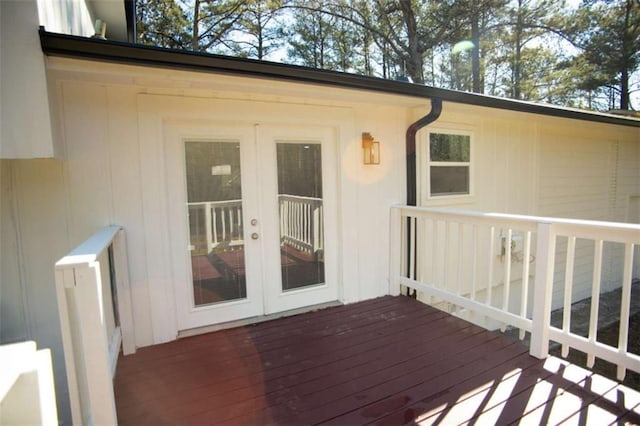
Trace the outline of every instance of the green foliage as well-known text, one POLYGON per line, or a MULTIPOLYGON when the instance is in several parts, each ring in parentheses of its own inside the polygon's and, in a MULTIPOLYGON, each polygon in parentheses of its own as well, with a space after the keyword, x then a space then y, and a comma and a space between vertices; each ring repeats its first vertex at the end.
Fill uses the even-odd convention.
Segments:
POLYGON ((429 146, 430 154, 430 160, 436 162, 470 162, 470 136, 466 135, 451 134, 431 133, 429 146))
MULTIPOLYGON (((618 107, 622 109, 629 109, 630 94, 629 79, 631 74, 640 68, 640 4, 637 0, 607 1, 590 0, 583 2, 576 15, 576 23, 573 29, 573 36, 577 45, 581 47, 582 51, 574 60, 574 72, 580 77, 578 88, 590 92, 596 92, 609 89, 618 93, 619 101, 618 107)), ((615 105, 607 105, 613 109, 615 105)))
POLYGON ((137 0, 136 7, 136 19, 137 25, 136 29, 137 41, 139 43, 168 48, 187 48, 190 44, 190 38, 188 30, 190 24, 184 11, 178 6, 174 0, 137 0))
POLYGON ((189 49, 259 59, 275 59, 311 67, 389 78, 408 76, 415 82, 459 90, 593 109, 632 108, 633 78, 640 82, 640 2, 636 0, 586 0, 575 10, 555 0, 194 0, 137 0, 138 42, 164 47, 189 49), (453 52, 453 46, 462 41, 471 48, 453 52))

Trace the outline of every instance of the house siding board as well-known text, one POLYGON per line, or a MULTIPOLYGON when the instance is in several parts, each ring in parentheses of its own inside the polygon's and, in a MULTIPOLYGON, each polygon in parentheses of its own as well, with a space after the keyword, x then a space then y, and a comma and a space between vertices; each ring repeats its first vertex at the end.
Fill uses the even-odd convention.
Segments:
MULTIPOLYGON (((618 128, 599 129, 593 126, 586 126, 569 133, 564 129, 545 128, 540 140, 540 176, 539 215, 545 216, 612 221, 625 221, 623 203, 636 193, 640 175, 637 159, 640 148, 639 139, 634 138, 635 131, 618 128), (624 161, 620 149, 625 151, 624 161)), ((593 280, 593 242, 578 239, 574 272, 573 301, 591 297, 591 284, 593 280)), ((603 253, 603 268, 601 293, 620 287, 623 271, 623 248, 618 244, 606 244, 603 253)), ((566 252, 566 239, 562 239, 558 249, 558 259, 555 266, 554 292, 552 306, 556 308, 562 306, 566 252)), ((636 264, 634 277, 640 273, 636 264)))
MULTIPOLYGON (((48 0, 36 0, 40 25, 45 27, 48 31, 56 33, 75 35, 87 37, 91 36, 95 33, 94 28, 93 21, 85 0, 58 0, 54 1, 48 0)), ((33 32, 33 28, 30 28, 30 32, 33 32)))
POLYGON ((0 160, 0 296, 0 344, 5 344, 28 340, 30 336, 28 310, 25 297, 25 282, 23 276, 21 276, 20 241, 16 226, 16 196, 13 181, 13 162, 9 160, 0 160))
POLYGON ((34 31, 38 24, 38 9, 35 0, 9 0, 0 2, 0 73, 2 77, 0 84, 0 158, 12 159, 27 158, 50 158, 59 155, 58 147, 54 145, 51 127, 44 56, 39 47, 38 34, 34 31))
POLYGON ((362 105, 356 108, 355 127, 371 134, 381 145, 381 164, 376 166, 362 165, 362 148, 360 139, 354 140, 349 155, 344 158, 342 162, 346 179, 356 184, 358 196, 353 215, 346 223, 356 223, 357 240, 358 274, 356 279, 359 283, 358 300, 363 300, 388 293, 388 278, 389 210, 387 206, 404 201, 404 170, 405 158, 403 154, 405 141, 400 136, 405 130, 401 125, 406 122, 406 115, 402 108, 381 105, 373 106, 362 105))
POLYGON ((144 230, 142 195, 143 189, 138 142, 138 124, 136 111, 137 95, 131 88, 113 87, 108 91, 107 100, 109 121, 108 126, 108 149, 111 160, 108 177, 110 184, 113 213, 113 224, 125 225, 132 304, 137 308, 133 311, 136 342, 138 346, 146 346, 153 343, 150 309, 149 286, 148 281, 146 240, 144 230))
MULTIPOLYGON (((52 354, 59 419, 70 419, 70 412, 59 321, 56 299, 53 266, 70 248, 68 244, 67 223, 63 177, 63 164, 59 161, 51 159, 39 159, 26 161, 11 160, 14 175, 15 219, 10 225, 13 229, 6 231, 20 236, 19 249, 16 256, 19 270, 8 271, 2 270, 2 281, 21 280, 23 296, 22 301, 14 300, 15 303, 24 303, 25 308, 24 317, 11 317, 8 321, 19 324, 26 319, 26 326, 29 338, 35 340, 39 348, 51 348, 52 354), (12 271, 19 276, 11 276, 12 271)), ((3 243, 6 235, 2 235, 3 243)))
POLYGON ((63 96, 65 156, 65 182, 69 192, 68 206, 70 227, 69 231, 71 246, 75 247, 84 241, 98 229, 112 222, 111 183, 108 179, 110 159, 107 145, 109 116, 106 102, 107 90, 104 86, 68 83, 64 85, 63 96))

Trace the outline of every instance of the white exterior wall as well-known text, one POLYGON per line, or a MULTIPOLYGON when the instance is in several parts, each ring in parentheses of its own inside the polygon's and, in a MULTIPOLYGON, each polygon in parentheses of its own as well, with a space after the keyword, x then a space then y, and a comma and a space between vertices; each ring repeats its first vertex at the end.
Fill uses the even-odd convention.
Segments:
POLYGON ((70 419, 68 396, 54 281, 53 266, 69 249, 66 227, 67 221, 64 201, 66 197, 62 179, 63 163, 52 159, 36 159, 32 160, 0 160, 1 197, 0 288, 2 303, 0 307, 0 343, 11 343, 26 340, 36 340, 38 347, 51 349, 53 361, 59 415, 61 419, 70 419))
POLYGON ((44 26, 48 31, 83 36, 93 35, 92 19, 84 0, 1 0, 0 5, 0 93, 0 159, 55 158, 61 155, 58 137, 52 131, 52 120, 56 119, 55 110, 52 115, 49 105, 49 97, 45 66, 45 58, 40 48, 38 26, 44 26))
MULTIPOLYGON (((440 119, 429 126, 436 129, 469 131, 473 133, 472 159, 474 195, 467 197, 444 197, 428 200, 425 191, 418 191, 422 206, 440 206, 479 211, 620 222, 640 223, 638 204, 640 189, 640 129, 636 128, 601 124, 445 103, 440 119)), ((591 296, 592 269, 594 248, 592 243, 578 240, 573 298, 577 301, 591 296)), ((621 245, 605 245, 603 260, 603 277, 602 292, 620 287, 623 262, 621 245)), ((559 239, 553 300, 553 310, 562 306, 566 239, 559 239)), ((494 277, 499 284, 503 268, 502 261, 496 261, 494 277)), ((636 252, 633 277, 640 278, 640 256, 636 252)), ((514 261, 512 268, 513 276, 519 276, 522 265, 514 261)), ((419 143, 426 148, 427 132, 420 133, 419 143)), ((502 298, 499 287, 494 289, 494 300, 498 301, 502 298)), ((428 110, 421 109, 415 113, 417 118, 428 110)), ((424 187, 426 183, 423 170, 420 182, 424 187)), ((486 277, 486 272, 481 266, 479 273, 486 277)))
POLYGON ((38 13, 40 25, 44 27, 49 32, 89 37, 94 34, 94 28, 93 21, 85 0, 37 0, 38 13))
POLYGON ((51 130, 46 77, 44 63, 44 56, 40 50, 37 30, 39 22, 36 0, 2 0, 0 6, 0 158, 43 158, 56 156, 51 130))
MULTIPOLYGON (((540 146, 540 172, 539 211, 541 216, 563 217, 620 222, 640 223, 640 218, 633 209, 633 202, 640 193, 640 137, 637 129, 623 128, 613 131, 590 124, 562 130, 548 126, 543 129, 540 146)), ((592 242, 578 240, 576 247, 577 256, 575 270, 574 300, 580 300, 591 296, 590 289, 592 280, 594 247, 592 242)), ((602 292, 620 288, 623 269, 623 245, 605 244, 603 255, 603 273, 602 292)), ((559 245, 560 258, 556 265, 553 307, 561 306, 565 265, 562 259, 566 250, 566 238, 559 245)), ((640 278, 640 256, 636 253, 632 278, 640 278)))

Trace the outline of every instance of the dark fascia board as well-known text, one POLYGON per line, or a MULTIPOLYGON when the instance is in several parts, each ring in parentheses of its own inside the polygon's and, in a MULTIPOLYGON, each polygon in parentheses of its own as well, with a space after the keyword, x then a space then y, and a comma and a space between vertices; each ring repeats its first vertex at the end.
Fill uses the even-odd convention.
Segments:
POLYGON ((536 103, 437 88, 423 85, 332 71, 322 70, 300 66, 173 49, 160 48, 144 45, 66 35, 48 32, 41 26, 40 35, 42 51, 47 55, 96 60, 127 64, 212 73, 220 73, 272 79, 360 90, 425 99, 438 98, 444 101, 541 115, 636 127, 640 127, 640 120, 632 118, 536 103))

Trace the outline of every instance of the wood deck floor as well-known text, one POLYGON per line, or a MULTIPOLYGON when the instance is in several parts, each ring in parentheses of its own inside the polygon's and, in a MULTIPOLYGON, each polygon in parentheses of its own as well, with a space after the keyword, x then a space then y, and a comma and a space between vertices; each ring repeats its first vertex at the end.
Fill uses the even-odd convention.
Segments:
POLYGON ((118 417, 120 425, 165 424, 343 424, 511 424, 640 424, 640 394, 614 382, 553 358, 543 361, 530 357, 523 345, 405 297, 384 297, 365 302, 323 310, 234 329, 187 338, 170 343, 141 349, 134 355, 120 358, 115 381, 115 389, 118 417))

